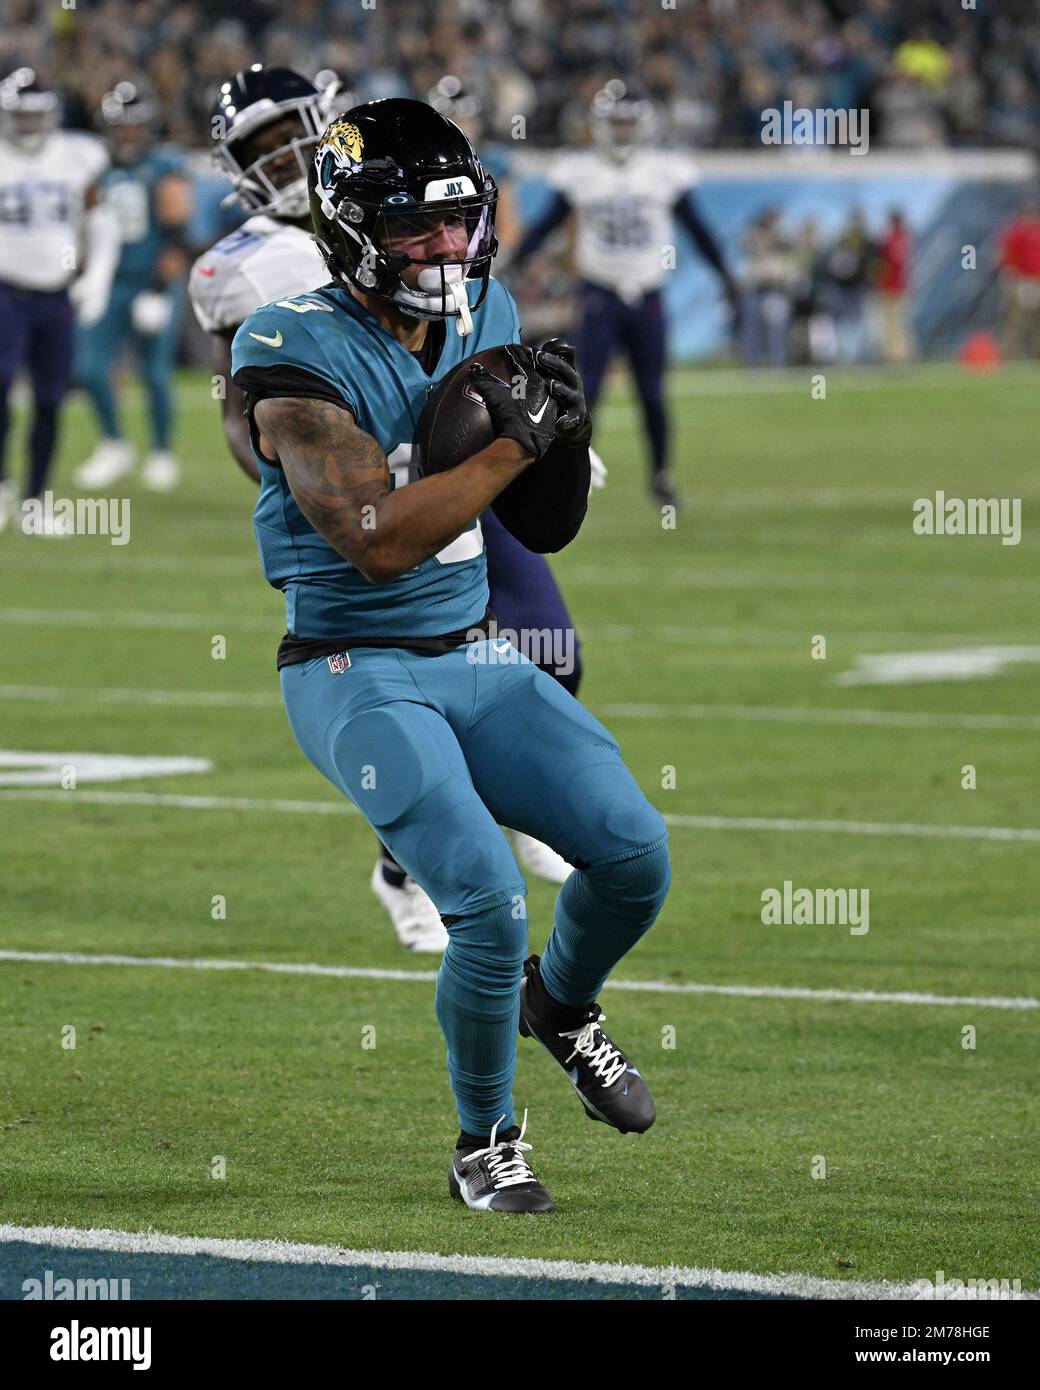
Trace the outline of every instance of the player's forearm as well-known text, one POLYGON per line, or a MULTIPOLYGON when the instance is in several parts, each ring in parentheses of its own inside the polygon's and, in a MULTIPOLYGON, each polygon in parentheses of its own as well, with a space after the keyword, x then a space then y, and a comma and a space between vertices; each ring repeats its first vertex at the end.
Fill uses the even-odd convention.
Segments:
POLYGON ((231 410, 225 410, 223 418, 224 435, 229 452, 236 463, 253 482, 260 484, 259 469, 252 451, 247 420, 242 416, 236 416, 231 410))
POLYGON ((375 507, 365 553, 352 562, 375 584, 391 582, 432 556, 465 532, 498 495, 531 461, 533 456, 512 439, 500 439, 453 470, 422 479, 398 491, 388 492, 375 507))

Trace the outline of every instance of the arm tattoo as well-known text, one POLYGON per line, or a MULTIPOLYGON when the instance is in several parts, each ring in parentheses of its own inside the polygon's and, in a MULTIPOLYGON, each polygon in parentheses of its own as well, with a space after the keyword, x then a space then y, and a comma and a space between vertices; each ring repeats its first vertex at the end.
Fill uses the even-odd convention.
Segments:
POLYGON ((390 475, 386 457, 376 440, 359 428, 348 410, 331 402, 316 399, 287 397, 261 399, 253 410, 256 423, 264 438, 274 446, 292 494, 309 522, 343 556, 364 571, 364 555, 375 536, 375 516, 381 500, 390 492, 390 475))

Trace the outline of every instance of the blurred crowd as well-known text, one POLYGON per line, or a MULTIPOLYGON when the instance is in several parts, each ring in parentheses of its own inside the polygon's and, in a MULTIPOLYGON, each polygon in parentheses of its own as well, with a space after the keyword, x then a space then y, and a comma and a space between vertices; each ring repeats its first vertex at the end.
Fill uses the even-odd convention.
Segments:
POLYGON ((610 76, 637 71, 665 111, 676 138, 704 147, 754 146, 759 140, 762 110, 790 100, 798 107, 870 108, 872 144, 899 148, 1036 144, 1040 82, 1040 5, 1031 0, 894 0, 474 0, 139 0, 94 0, 88 5, 0 0, 0 69, 34 64, 67 95, 72 121, 85 125, 104 92, 122 78, 146 79, 163 102, 169 139, 184 146, 203 145, 215 89, 228 74, 259 59, 314 74, 329 70, 362 99, 391 95, 424 95, 445 72, 457 73, 482 106, 489 137, 510 138, 515 115, 525 114, 527 141, 546 146, 574 139, 594 91, 610 76))
POLYGON ((902 212, 893 209, 880 235, 871 235, 861 210, 852 211, 834 239, 822 244, 816 221, 806 220, 794 234, 787 233, 778 210, 766 209, 753 220, 744 236, 741 282, 744 290, 738 336, 741 358, 747 366, 780 366, 792 363, 862 363, 879 359, 896 366, 910 361, 915 351, 909 317, 912 240, 902 212))

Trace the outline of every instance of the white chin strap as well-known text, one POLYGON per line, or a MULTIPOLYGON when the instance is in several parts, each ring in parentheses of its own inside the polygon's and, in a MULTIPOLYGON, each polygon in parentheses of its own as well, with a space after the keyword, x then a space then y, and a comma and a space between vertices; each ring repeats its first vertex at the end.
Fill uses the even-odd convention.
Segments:
POLYGON ((472 332, 473 323, 462 265, 452 265, 443 269, 431 267, 425 268, 418 273, 416 290, 399 293, 394 297, 400 304, 433 313, 437 317, 455 317, 456 331, 462 337, 472 332))

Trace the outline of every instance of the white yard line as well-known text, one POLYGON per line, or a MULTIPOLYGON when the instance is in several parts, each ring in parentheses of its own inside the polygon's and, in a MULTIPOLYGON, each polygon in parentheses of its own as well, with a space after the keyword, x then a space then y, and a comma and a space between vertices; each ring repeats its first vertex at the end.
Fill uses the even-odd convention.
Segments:
MULTIPOLYGON (((754 817, 731 817, 664 814, 665 823, 678 828, 730 831, 760 831, 906 837, 958 840, 962 839, 1017 843, 1040 843, 1040 828, 1002 827, 754 817)), ((358 814, 348 801, 293 800, 273 798, 219 797, 169 793, 105 792, 80 788, 75 790, 22 789, 0 790, 0 800, 33 800, 64 801, 71 806, 76 801, 115 805, 135 805, 211 811, 251 811, 329 815, 358 814)))
MULTIPOLYGON (((1040 715, 932 713, 820 707, 783 707, 705 703, 677 704, 641 702, 610 702, 590 706, 606 718, 708 720, 866 726, 878 727, 1032 731, 1040 729, 1040 715)), ((281 708, 282 700, 277 690, 250 692, 149 688, 109 688, 42 685, 0 684, 0 700, 73 704, 139 704, 143 705, 226 708, 281 708)))
MULTIPOLYGON (((360 1250, 268 1240, 244 1240, 60 1227, 20 1226, 0 1224, 0 1241, 29 1243, 43 1247, 136 1254, 201 1255, 241 1261, 350 1268, 355 1267, 490 1277, 620 1284, 654 1288, 685 1287, 754 1294, 819 1299, 905 1300, 920 1297, 923 1290, 914 1284, 827 1279, 801 1274, 760 1274, 671 1266, 661 1267, 490 1256, 446 1255, 427 1252, 360 1250)), ((1016 1297, 1033 1300, 1039 1295, 1028 1291, 1016 1297)))
MULTIPOLYGON (((637 993, 716 995, 730 997, 925 1006, 950 1006, 1022 1010, 1040 1009, 1040 999, 1021 996, 949 996, 924 992, 820 989, 801 987, 727 985, 695 982, 610 980, 604 988, 637 993)), ((143 957, 110 953, 48 952, 0 950, 0 962, 111 966, 212 971, 243 971, 338 978, 430 983, 437 979, 436 971, 412 971, 305 963, 162 957, 143 957)))
MULTIPOLYGON (((0 608, 0 625, 22 626, 121 628, 162 631, 198 631, 213 634, 231 631, 266 633, 274 639, 280 632, 281 616, 266 617, 255 614, 229 615, 217 609, 211 612, 172 612, 118 609, 17 608, 0 608)), ((751 641, 772 648, 805 642, 806 630, 661 624, 649 620, 641 624, 580 623, 579 635, 594 635, 601 640, 629 641, 649 635, 671 643, 696 645, 745 646, 751 641)), ((936 632, 843 630, 841 639, 846 643, 880 644, 903 643, 918 645, 925 643, 989 644, 995 642, 1009 644, 1026 639, 1023 635, 936 632)))

